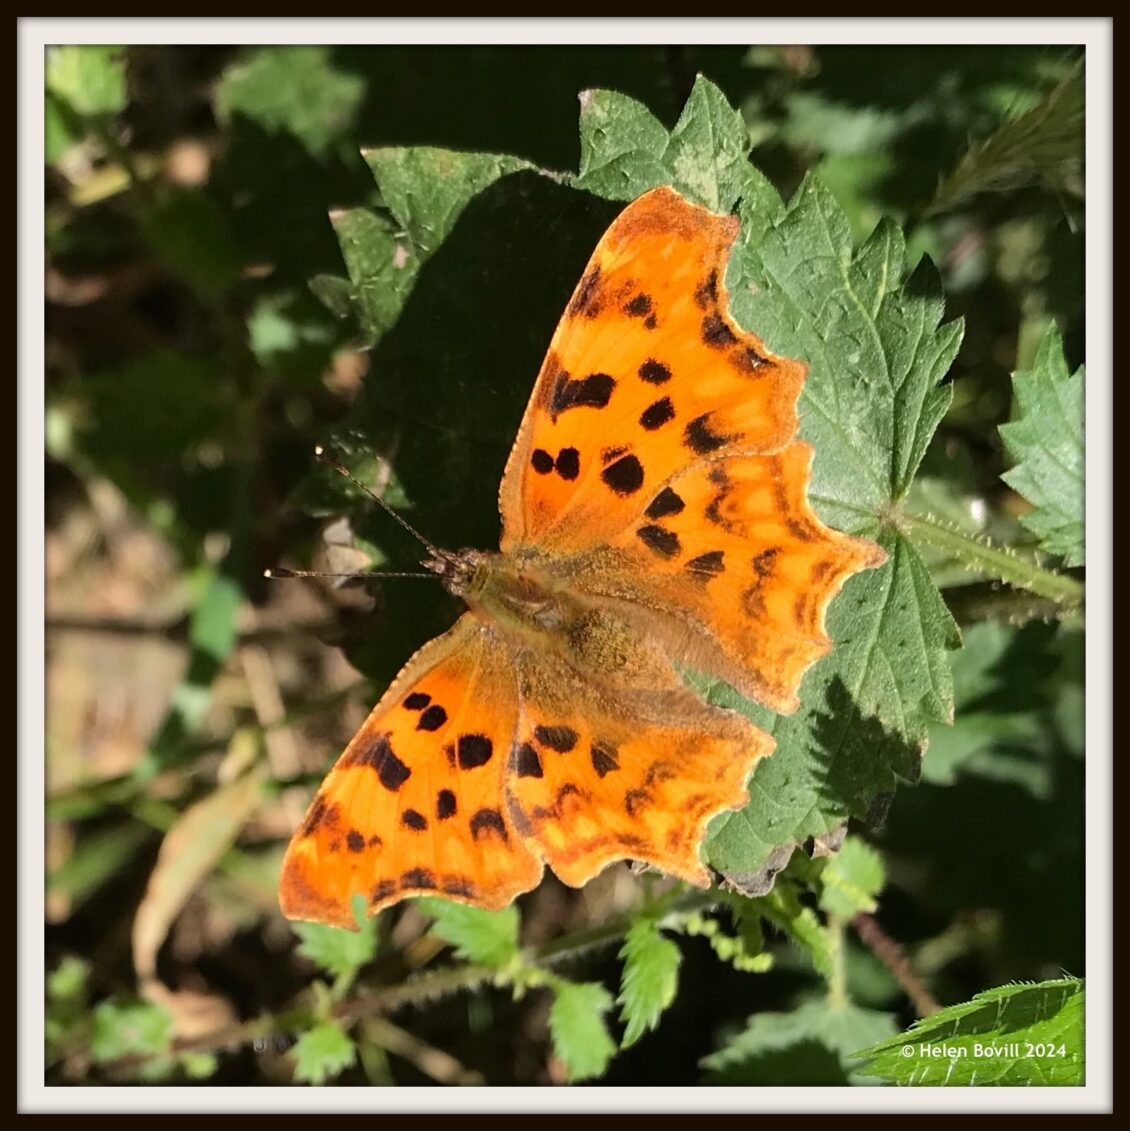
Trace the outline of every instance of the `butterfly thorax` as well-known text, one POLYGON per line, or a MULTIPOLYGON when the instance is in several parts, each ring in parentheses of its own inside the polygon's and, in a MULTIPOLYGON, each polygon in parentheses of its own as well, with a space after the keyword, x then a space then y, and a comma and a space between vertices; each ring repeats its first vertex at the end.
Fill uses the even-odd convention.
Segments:
POLYGON ((506 639, 516 652, 530 651, 540 655, 555 654, 577 672, 590 678, 626 686, 656 687, 670 685, 673 670, 656 642, 598 597, 578 592, 563 578, 544 569, 526 555, 463 550, 432 566, 450 592, 463 599, 476 617, 506 639))
POLYGON ((505 634, 528 638, 560 633, 563 628, 582 614, 581 605, 560 581, 551 577, 536 566, 504 553, 491 553, 468 549, 453 553, 443 552, 427 566, 437 572, 448 591, 461 598, 480 619, 497 627, 505 634))

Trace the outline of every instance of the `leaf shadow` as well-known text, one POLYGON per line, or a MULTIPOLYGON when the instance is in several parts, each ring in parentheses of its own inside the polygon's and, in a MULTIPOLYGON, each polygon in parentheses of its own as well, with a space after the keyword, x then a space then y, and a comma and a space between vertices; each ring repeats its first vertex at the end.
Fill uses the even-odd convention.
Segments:
MULTIPOLYGON (((504 466, 553 331, 596 243, 621 206, 573 190, 537 173, 521 172, 499 179, 468 203, 443 243, 422 266, 398 319, 373 350, 363 393, 331 442, 351 459, 369 453, 385 460, 405 500, 405 516, 438 546, 495 549, 499 536, 497 494, 504 466)), ((383 583, 374 615, 344 643, 352 661, 375 679, 391 677, 415 647, 451 626, 461 606, 436 585, 412 581, 383 583)), ((387 516, 371 510, 355 522, 358 531, 388 554, 389 568, 411 568, 420 550, 387 516)))
POLYGON ((883 826, 898 784, 918 782, 924 745, 911 740, 875 716, 866 713, 840 676, 836 674, 825 687, 823 706, 813 711, 811 727, 815 743, 814 752, 818 768, 817 793, 820 806, 857 818, 869 827, 876 828, 883 826))

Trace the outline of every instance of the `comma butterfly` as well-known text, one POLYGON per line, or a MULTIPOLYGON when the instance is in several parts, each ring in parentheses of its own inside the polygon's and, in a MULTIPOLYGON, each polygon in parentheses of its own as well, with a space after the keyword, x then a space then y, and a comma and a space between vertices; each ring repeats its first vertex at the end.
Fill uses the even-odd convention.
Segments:
POLYGON ((739 713, 708 704, 684 683, 677 664, 711 674, 776 711, 792 712, 803 672, 832 646, 824 630, 825 610, 848 576, 886 560, 877 544, 831 531, 811 511, 806 495, 813 450, 795 437, 804 363, 775 355, 730 318, 724 272, 739 221, 692 204, 671 188, 659 186, 626 208, 602 237, 551 341, 501 483, 501 552, 434 550, 425 565, 469 607, 450 631, 422 647, 405 666, 326 778, 289 846, 281 875, 280 902, 287 917, 353 927, 352 896, 361 893, 371 914, 407 896, 429 893, 496 910, 537 885, 547 863, 565 883, 579 887, 615 860, 636 859, 699 886, 711 881, 698 853, 710 817, 747 802, 746 779, 775 741, 739 713))

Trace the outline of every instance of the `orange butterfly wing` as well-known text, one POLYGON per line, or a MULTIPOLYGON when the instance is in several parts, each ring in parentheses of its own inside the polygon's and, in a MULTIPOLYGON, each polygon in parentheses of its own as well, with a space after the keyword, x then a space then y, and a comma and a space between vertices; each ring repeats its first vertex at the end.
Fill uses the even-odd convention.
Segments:
POLYGON ((729 251, 738 231, 738 220, 692 205, 670 187, 652 189, 623 211, 601 239, 553 337, 503 478, 500 494, 504 553, 526 544, 562 551, 588 547, 610 538, 641 513, 641 502, 688 464, 734 452, 772 452, 786 444, 797 428, 796 400, 806 372, 804 364, 772 354, 755 335, 742 331, 730 318, 724 278, 729 251))
POLYGON ((518 834, 503 802, 503 781, 517 726, 517 682, 508 651, 477 619, 466 613, 449 632, 427 644, 412 657, 324 780, 284 858, 279 898, 285 916, 356 928, 351 898, 362 894, 369 914, 408 895, 435 894, 489 908, 501 908, 538 883, 543 869, 518 834))

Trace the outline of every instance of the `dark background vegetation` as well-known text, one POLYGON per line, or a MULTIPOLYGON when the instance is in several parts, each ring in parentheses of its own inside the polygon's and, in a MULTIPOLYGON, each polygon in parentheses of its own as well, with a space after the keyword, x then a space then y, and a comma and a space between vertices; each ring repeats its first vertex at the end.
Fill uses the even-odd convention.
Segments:
MULTIPOLYGON (((277 791, 176 915, 156 971, 177 992, 182 1027, 195 994, 199 1030, 283 1008, 314 976, 276 907, 274 882, 281 851, 313 785, 365 715, 386 675, 455 611, 430 593, 430 616, 401 615, 402 589, 336 590, 323 583, 264 581, 267 565, 341 567, 327 548, 311 449, 344 419, 373 367, 348 321, 339 321, 309 290, 313 276, 344 273, 330 210, 378 203, 361 147, 422 144, 520 155, 550 170, 576 169, 578 92, 609 87, 641 100, 669 127, 701 71, 746 115, 755 163, 787 198, 809 170, 824 178, 863 237, 883 214, 904 225, 913 256, 928 252, 942 271, 949 317, 965 316, 965 340, 952 373, 956 400, 927 459, 925 484, 1006 517, 1017 503, 998 478, 1007 465, 996 427, 1010 417, 1010 371, 1028 364, 1047 319, 1060 323, 1072 369, 1083 359, 1082 183, 1024 174, 995 189, 939 202, 936 193, 972 143, 1045 96, 1076 64, 1077 50, 1045 47, 743 47, 288 48, 142 47, 125 49, 125 92, 84 110, 81 93, 101 72, 49 94, 46 259, 47 744, 47 970, 73 955, 88 962, 86 1007, 138 995, 130 932, 165 830, 265 743, 277 791), (339 643, 373 680, 372 685, 344 660, 339 643)), ((958 710, 983 724, 935 741, 940 760, 894 798, 886 823, 869 834, 883 852, 890 880, 876 917, 943 1004, 1010 980, 1083 974, 1081 676, 1080 640, 1052 623, 977 627, 956 660, 958 710)), ((813 975, 783 943, 775 972, 752 978, 719 963, 703 939, 684 939, 681 990, 659 1029, 613 1061, 604 1084, 698 1083, 698 1061, 755 1011, 787 1011, 813 975)), ((545 1001, 482 990, 414 1011, 400 1023, 493 1083, 551 1082, 545 1001)), ((516 228, 531 247, 529 278, 515 279, 515 312, 498 309, 496 325, 462 326, 470 366, 489 365, 497 334, 515 333, 530 376, 582 264, 544 263, 553 235, 516 228)), ((635 882, 620 868, 578 895, 551 880, 522 901, 524 938, 537 942, 618 912, 632 901, 635 882)), ((468 516, 445 504, 443 480, 411 484, 412 515, 433 539, 452 546, 491 528, 498 469, 466 469, 481 505, 468 516)), ((371 979, 392 982, 428 960, 421 917, 403 909, 382 918, 384 945, 371 979)), ((848 957, 853 997, 910 1023, 914 1013, 884 966, 854 938, 848 957)), ((271 1083, 289 1079, 280 1050, 245 1047, 220 1055, 213 1083, 271 1083)), ((417 1058, 398 1054, 349 1069, 343 1081, 433 1082, 417 1058)), ((53 1083, 119 1079, 64 1042, 48 1073, 53 1083)), ((586 978, 616 984, 614 950, 583 957, 586 978)), ((432 334, 458 322, 459 295, 444 316, 405 310, 432 334)), ((486 424, 512 436, 522 404, 498 403, 486 424)), ((414 548, 381 530, 390 559, 411 569, 414 548)), ((589 213, 573 202, 594 240, 615 208, 589 213)))

